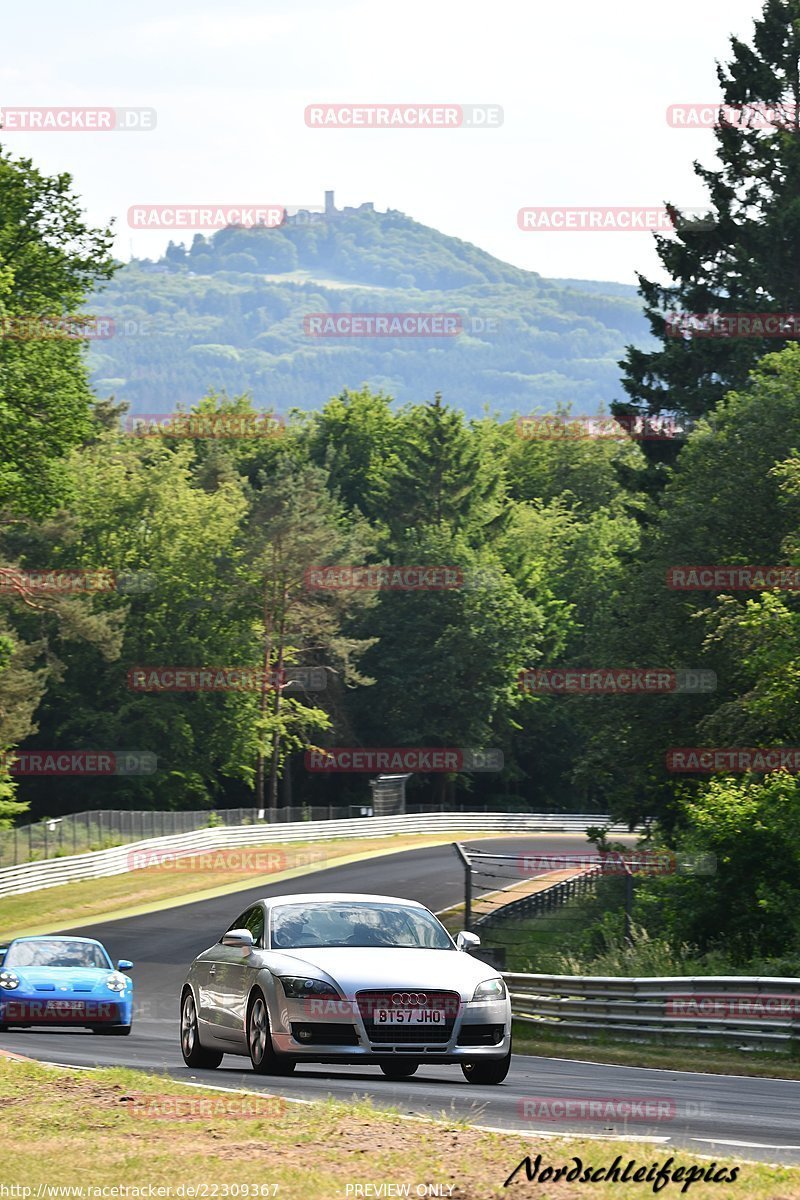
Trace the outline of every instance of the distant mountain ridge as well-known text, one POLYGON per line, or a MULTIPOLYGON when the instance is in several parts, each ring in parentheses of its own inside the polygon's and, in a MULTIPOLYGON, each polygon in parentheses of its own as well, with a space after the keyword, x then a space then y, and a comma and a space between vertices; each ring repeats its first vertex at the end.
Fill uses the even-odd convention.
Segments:
POLYGON ((93 312, 115 318, 116 337, 91 344, 90 363, 96 390, 129 402, 132 412, 170 412, 176 403, 191 404, 212 388, 232 395, 249 391, 258 407, 315 409, 344 388, 367 384, 391 393, 398 401, 421 401, 441 390, 448 402, 475 416, 486 407, 503 415, 571 403, 575 411, 595 410, 621 395, 618 363, 628 342, 644 347, 652 343, 634 286, 581 280, 550 280, 502 261, 475 246, 422 225, 395 209, 381 214, 369 204, 338 211, 329 192, 325 211, 291 214, 278 228, 230 226, 211 235, 195 234, 189 248, 172 242, 161 260, 134 260, 94 299, 93 312), (463 319, 459 336, 315 337, 309 314, 338 313, 458 313, 463 319))

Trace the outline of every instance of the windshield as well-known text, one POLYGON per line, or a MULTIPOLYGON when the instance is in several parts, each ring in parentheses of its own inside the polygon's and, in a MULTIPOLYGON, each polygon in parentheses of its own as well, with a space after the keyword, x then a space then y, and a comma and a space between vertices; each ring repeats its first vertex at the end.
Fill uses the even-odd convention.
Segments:
POLYGON ((306 904, 286 904, 271 911, 271 944, 273 948, 290 949, 308 947, 377 947, 453 949, 453 945, 445 930, 435 917, 425 910, 398 905, 380 905, 352 902, 318 902, 306 904))
POLYGON ((11 946, 2 965, 7 968, 16 967, 78 967, 108 969, 112 966, 104 949, 98 943, 73 941, 61 939, 19 940, 11 946))

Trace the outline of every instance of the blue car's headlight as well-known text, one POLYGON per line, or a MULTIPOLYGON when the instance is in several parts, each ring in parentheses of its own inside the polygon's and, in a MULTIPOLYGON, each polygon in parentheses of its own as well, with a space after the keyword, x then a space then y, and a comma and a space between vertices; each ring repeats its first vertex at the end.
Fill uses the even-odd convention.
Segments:
POLYGON ((297 977, 279 977, 285 993, 288 998, 328 997, 336 999, 340 998, 339 994, 335 988, 326 981, 301 976, 297 977))
POLYGON ((115 992, 123 992, 127 985, 127 979, 123 976, 114 974, 109 976, 106 981, 106 986, 111 990, 115 992))
POLYGON ((473 996, 473 1001, 479 1001, 498 1000, 505 999, 507 994, 505 984, 501 977, 497 977, 488 980, 478 985, 473 996))
POLYGON ((18 977, 14 972, 7 970, 0 970, 0 988, 8 990, 13 990, 19 987, 20 982, 18 977))

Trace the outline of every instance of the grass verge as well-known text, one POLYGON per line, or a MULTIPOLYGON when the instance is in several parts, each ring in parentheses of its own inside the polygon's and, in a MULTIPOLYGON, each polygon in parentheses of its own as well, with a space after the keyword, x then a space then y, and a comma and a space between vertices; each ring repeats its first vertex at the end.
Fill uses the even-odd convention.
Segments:
MULTIPOLYGON (((276 1097, 185 1088, 166 1078, 122 1069, 91 1071, 52 1068, 27 1061, 0 1059, 0 1106, 14 1134, 3 1147, 3 1183, 31 1190, 6 1193, 27 1200, 48 1186, 90 1189, 117 1186, 122 1200, 127 1196, 278 1196, 280 1200, 324 1200, 367 1195, 451 1196, 457 1200, 485 1200, 506 1195, 546 1196, 551 1200, 619 1196, 620 1183, 549 1182, 545 1189, 527 1182, 524 1167, 507 1189, 502 1184, 526 1156, 541 1155, 540 1172, 548 1166, 573 1168, 577 1156, 583 1169, 608 1167, 620 1155, 622 1171, 630 1159, 649 1170, 654 1163, 684 1174, 658 1192, 661 1196, 681 1195, 685 1173, 692 1166, 704 1174, 710 1172, 712 1160, 643 1141, 614 1141, 558 1138, 548 1139, 485 1132, 448 1119, 438 1122, 403 1119, 399 1113, 377 1110, 367 1103, 288 1104, 276 1097), (148 1188, 172 1189, 149 1194, 148 1188)), ((687 1193, 695 1200, 724 1197, 728 1200, 800 1200, 800 1168, 769 1166, 730 1159, 714 1159, 719 1181, 694 1181, 687 1193)), ((653 1183, 627 1182, 623 1193, 634 1200, 654 1194, 653 1183)))
MULTIPOLYGON (((97 917, 118 919, 293 878, 311 871, 401 851, 451 843, 459 840, 498 837, 497 833, 451 832, 439 835, 403 834, 370 838, 342 838, 313 842, 296 842, 243 847, 232 850, 213 850, 113 876, 68 884, 0 899, 0 939, 80 927, 97 917)), ((454 870, 460 879, 461 868, 454 854, 454 870)), ((564 835, 540 834, 542 838, 564 835)))
POLYGON ((514 1024, 514 1053, 571 1059, 636 1067, 650 1067, 669 1070, 800 1080, 800 1060, 779 1052, 741 1050, 721 1047, 702 1048, 692 1045, 624 1043, 598 1037, 591 1039, 573 1039, 518 1019, 514 1024))

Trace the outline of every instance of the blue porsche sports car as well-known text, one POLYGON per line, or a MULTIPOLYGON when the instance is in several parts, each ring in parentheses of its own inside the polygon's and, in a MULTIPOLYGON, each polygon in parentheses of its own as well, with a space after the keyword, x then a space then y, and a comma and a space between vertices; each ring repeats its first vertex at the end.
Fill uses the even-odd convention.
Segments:
POLYGON ((95 1033, 121 1036, 131 1034, 133 982, 124 974, 134 965, 128 960, 119 960, 115 969, 103 945, 96 940, 64 934, 60 936, 19 937, 0 949, 0 1031, 12 1026, 87 1026, 95 1033))

